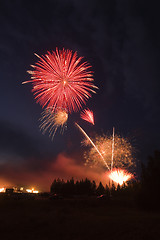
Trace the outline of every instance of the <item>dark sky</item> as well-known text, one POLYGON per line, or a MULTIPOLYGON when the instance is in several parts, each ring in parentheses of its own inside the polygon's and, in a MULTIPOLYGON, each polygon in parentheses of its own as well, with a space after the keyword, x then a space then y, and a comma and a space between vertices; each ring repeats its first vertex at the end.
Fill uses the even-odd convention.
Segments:
MULTIPOLYGON (((27 178, 34 175, 39 176, 46 170, 46 175, 50 165, 56 162, 57 156, 63 155, 76 160, 78 165, 81 160, 83 150, 80 144, 82 136, 74 126, 74 120, 79 121, 86 131, 90 134, 95 133, 100 134, 112 131, 114 125, 117 132, 126 137, 130 137, 134 142, 138 158, 144 161, 156 149, 160 150, 159 126, 160 118, 160 70, 159 66, 160 42, 160 34, 159 27, 160 21, 158 1, 129 0, 80 0, 50 0, 40 1, 0 0, 0 69, 1 73, 0 98, 1 107, 0 116, 0 181, 12 183, 22 183, 20 173, 28 172, 27 178), (83 56, 93 67, 95 83, 99 88, 96 95, 87 102, 87 106, 94 111, 96 124, 94 128, 79 120, 79 115, 71 115, 68 125, 68 130, 62 135, 57 133, 52 143, 48 136, 41 135, 38 120, 42 111, 41 107, 36 103, 31 92, 31 85, 22 85, 21 83, 30 79, 27 70, 31 69, 30 65, 37 61, 35 53, 40 55, 57 48, 71 49, 78 52, 78 56, 83 56)), ((57 174, 54 167, 53 177, 57 174)))

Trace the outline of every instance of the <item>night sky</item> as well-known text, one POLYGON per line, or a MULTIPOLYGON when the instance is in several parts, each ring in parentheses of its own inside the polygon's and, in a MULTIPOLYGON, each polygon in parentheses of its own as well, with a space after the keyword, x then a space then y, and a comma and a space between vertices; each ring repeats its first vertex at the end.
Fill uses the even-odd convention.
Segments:
POLYGON ((56 0, 37 1, 3 0, 0 3, 0 69, 1 73, 0 98, 1 107, 0 116, 0 187, 4 185, 23 184, 29 185, 33 184, 43 189, 48 189, 54 177, 61 177, 68 178, 75 175, 80 178, 85 176, 97 179, 102 179, 105 173, 96 172, 84 167, 83 150, 81 143, 83 137, 73 124, 76 119, 92 137, 93 133, 101 134, 107 132, 112 133, 112 127, 115 126, 116 132, 125 137, 129 137, 134 145, 136 158, 143 162, 147 161, 147 156, 153 154, 154 150, 160 150, 159 126, 160 118, 160 70, 159 66, 160 42, 160 34, 159 27, 160 21, 158 1, 129 0, 100 0, 56 0), (94 111, 96 125, 93 127, 79 119, 79 113, 70 115, 67 130, 62 136, 58 131, 53 141, 46 135, 42 135, 39 129, 39 120, 42 110, 41 106, 37 104, 31 92, 31 84, 22 85, 23 81, 31 80, 27 70, 31 70, 30 64, 34 64, 38 60, 34 53, 41 55, 56 49, 56 47, 74 50, 93 66, 95 85, 100 88, 87 103, 87 107, 94 111))

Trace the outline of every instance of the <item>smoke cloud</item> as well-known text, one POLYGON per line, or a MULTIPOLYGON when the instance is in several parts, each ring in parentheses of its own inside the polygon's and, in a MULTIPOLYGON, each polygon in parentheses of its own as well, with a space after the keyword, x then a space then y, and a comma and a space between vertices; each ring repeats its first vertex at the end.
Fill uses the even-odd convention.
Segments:
MULTIPOLYGON (((42 166, 39 170, 31 168, 30 166, 27 166, 27 163, 20 165, 15 166, 3 165, 0 170, 0 187, 25 186, 30 187, 34 187, 39 189, 42 191, 49 191, 52 183, 55 178, 60 178, 65 180, 73 178, 76 180, 84 179, 87 178, 91 180, 95 180, 98 185, 100 181, 105 185, 109 181, 105 170, 99 169, 93 169, 78 162, 73 158, 68 157, 66 154, 62 153, 57 156, 57 158, 52 161, 44 162, 43 169, 42 166)), ((31 164, 31 161, 28 162, 31 164)))

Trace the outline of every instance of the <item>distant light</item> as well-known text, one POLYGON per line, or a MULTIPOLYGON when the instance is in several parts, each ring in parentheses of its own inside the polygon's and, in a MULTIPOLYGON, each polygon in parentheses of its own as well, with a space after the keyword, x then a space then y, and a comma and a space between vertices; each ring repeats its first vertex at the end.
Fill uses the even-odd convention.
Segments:
POLYGON ((39 193, 39 191, 38 190, 34 190, 33 193, 39 193))
POLYGON ((34 190, 34 188, 30 189, 26 189, 26 192, 31 193, 39 193, 39 191, 38 190, 34 190))
POLYGON ((26 189, 26 192, 31 193, 32 193, 32 190, 30 189, 26 189))
POLYGON ((5 192, 5 188, 0 188, 0 193, 5 192))

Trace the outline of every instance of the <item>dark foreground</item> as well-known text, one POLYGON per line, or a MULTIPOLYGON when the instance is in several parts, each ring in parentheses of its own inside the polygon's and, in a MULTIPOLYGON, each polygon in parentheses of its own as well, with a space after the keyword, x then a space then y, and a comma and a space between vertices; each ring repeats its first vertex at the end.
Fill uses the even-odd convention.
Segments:
POLYGON ((128 206, 124 203, 111 201, 112 202, 100 201, 96 199, 85 199, 77 200, 73 199, 67 200, 63 199, 55 200, 4 200, 0 200, 0 239, 5 240, 13 239, 30 240, 34 239, 44 240, 51 239, 55 240, 59 239, 68 240, 91 240, 95 239, 106 240, 117 239, 122 240, 133 240, 160 239, 160 214, 155 212, 150 212, 139 210, 132 206, 128 206))

